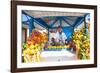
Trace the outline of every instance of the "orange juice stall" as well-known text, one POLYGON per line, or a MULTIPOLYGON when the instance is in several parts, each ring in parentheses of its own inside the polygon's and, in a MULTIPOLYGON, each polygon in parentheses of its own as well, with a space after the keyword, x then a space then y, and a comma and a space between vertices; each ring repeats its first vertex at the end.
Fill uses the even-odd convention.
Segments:
POLYGON ((74 13, 74 14, 70 12, 71 13, 57 12, 49 12, 37 11, 27 10, 23 10, 22 13, 22 47, 22 54, 23 62, 33 62, 31 63, 38 62, 44 62, 61 61, 77 60, 84 59, 89 59, 89 43, 90 43, 88 39, 89 39, 89 21, 88 24, 85 20, 85 19, 88 15, 89 18, 89 14, 87 13, 74 13), (81 45, 84 43, 86 45, 81 45))

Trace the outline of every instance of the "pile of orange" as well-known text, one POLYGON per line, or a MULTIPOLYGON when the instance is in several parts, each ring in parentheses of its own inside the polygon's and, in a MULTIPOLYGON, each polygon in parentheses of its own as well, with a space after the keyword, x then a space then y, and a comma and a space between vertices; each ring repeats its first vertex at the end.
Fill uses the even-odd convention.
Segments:
POLYGON ((28 39, 27 38, 27 42, 32 42, 34 44, 38 44, 47 42, 48 38, 46 33, 42 33, 36 30, 33 30, 28 39))
MULTIPOLYGON (((77 58, 79 59, 83 59, 81 60, 86 59, 90 59, 90 33, 86 33, 85 30, 84 26, 83 28, 79 29, 75 31, 74 30, 73 36, 73 40, 76 46, 77 58)), ((88 29, 89 29, 89 28, 88 27, 88 29)))
POLYGON ((24 49, 23 50, 24 62, 33 62, 31 63, 36 62, 40 62, 40 52, 43 48, 45 43, 48 41, 48 37, 46 33, 42 33, 34 29, 33 29, 32 33, 30 35, 27 40, 26 44, 25 45, 26 48, 24 49))

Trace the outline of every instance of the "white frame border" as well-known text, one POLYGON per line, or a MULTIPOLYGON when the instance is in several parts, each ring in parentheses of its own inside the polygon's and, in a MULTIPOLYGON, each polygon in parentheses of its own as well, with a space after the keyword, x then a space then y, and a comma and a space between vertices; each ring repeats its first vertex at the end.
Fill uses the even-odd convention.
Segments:
POLYGON ((94 10, 90 9, 86 9, 74 8, 66 8, 52 7, 46 7, 40 6, 42 7, 38 6, 28 6, 18 5, 17 8, 17 68, 26 68, 35 67, 39 67, 54 66, 59 66, 64 65, 62 66, 67 65, 77 65, 90 64, 94 64, 94 10), (33 10, 37 11, 35 10, 40 11, 40 10, 43 11, 57 11, 61 12, 59 11, 64 12, 80 12, 84 13, 82 12, 86 13, 90 13, 90 18, 91 16, 90 22, 91 26, 90 24, 90 41, 93 41, 91 42, 90 43, 90 60, 84 60, 86 61, 82 60, 72 61, 63 62, 65 61, 61 62, 47 62, 33 63, 22 63, 21 60, 21 51, 22 53, 21 46, 21 31, 22 33, 21 26, 22 26, 21 21, 21 10, 33 10))

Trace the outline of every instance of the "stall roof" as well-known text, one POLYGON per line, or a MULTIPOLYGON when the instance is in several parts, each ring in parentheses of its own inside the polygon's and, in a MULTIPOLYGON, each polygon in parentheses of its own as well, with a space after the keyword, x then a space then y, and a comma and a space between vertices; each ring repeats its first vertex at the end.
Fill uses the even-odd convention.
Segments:
POLYGON ((78 25, 83 21, 84 17, 86 14, 86 13, 72 12, 62 12, 48 11, 39 11, 27 10, 23 10, 23 12, 27 14, 28 15, 30 15, 27 17, 29 20, 29 16, 33 17, 34 18, 36 22, 38 22, 43 25, 44 25, 49 28, 58 27, 58 26, 67 27, 78 25))

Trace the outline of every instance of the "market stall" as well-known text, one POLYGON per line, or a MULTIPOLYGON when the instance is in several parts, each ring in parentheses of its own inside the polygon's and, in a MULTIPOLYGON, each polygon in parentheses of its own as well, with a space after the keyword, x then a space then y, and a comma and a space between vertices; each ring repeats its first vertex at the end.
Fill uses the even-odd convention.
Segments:
POLYGON ((30 11, 25 10, 23 11, 22 12, 22 29, 23 27, 22 33, 23 49, 23 62, 33 62, 56 61, 66 61, 70 60, 85 59, 89 59, 89 33, 89 25, 90 27, 89 20, 89 14, 87 13, 68 13, 52 12, 30 11), (59 32, 63 33, 63 38, 62 38, 59 39, 57 32, 58 34, 59 32), (82 45, 82 43, 86 44, 87 45, 82 45), (87 23, 86 19, 86 16, 88 21, 87 23))

